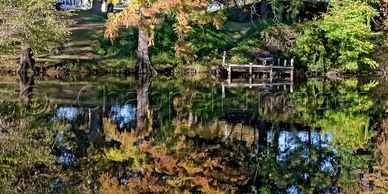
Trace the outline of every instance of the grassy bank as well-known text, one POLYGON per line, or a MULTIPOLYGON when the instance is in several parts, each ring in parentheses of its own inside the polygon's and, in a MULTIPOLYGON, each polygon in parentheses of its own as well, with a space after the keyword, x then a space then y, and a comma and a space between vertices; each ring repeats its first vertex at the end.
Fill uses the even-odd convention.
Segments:
MULTIPOLYGON (((107 18, 105 13, 100 13, 88 11, 76 11, 73 17, 75 24, 70 27, 71 34, 68 40, 51 53, 37 53, 35 56, 37 66, 54 71, 59 70, 64 70, 76 73, 79 72, 127 72, 135 68, 137 44, 137 33, 136 29, 122 29, 119 36, 116 40, 112 41, 104 39, 104 35, 105 23, 107 18)), ((157 69, 174 69, 178 72, 190 69, 200 73, 206 71, 212 66, 221 65, 222 52, 236 47, 235 56, 242 57, 248 53, 249 48, 245 50, 237 48, 246 46, 247 41, 249 45, 248 39, 257 39, 258 29, 262 28, 263 22, 254 24, 247 22, 227 21, 223 30, 215 30, 211 25, 200 28, 196 28, 195 32, 191 34, 188 40, 192 45, 197 56, 194 61, 188 61, 175 55, 175 37, 171 23, 167 22, 157 30, 155 45, 150 48, 152 55, 152 62, 157 69)), ((6 54, 8 58, 1 66, 2 71, 13 71, 17 69, 17 52, 13 51, 6 54)))

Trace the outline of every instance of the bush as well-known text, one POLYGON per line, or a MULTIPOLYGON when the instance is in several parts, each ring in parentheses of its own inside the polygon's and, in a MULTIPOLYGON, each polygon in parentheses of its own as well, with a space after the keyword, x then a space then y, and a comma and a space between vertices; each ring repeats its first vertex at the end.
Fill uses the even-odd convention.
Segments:
POLYGON ((207 25, 202 28, 197 28, 194 33, 190 36, 189 41, 193 46, 193 50, 195 53, 199 58, 210 57, 219 57, 220 55, 223 51, 231 49, 237 43, 233 39, 230 33, 229 33, 224 30, 217 30, 213 27, 209 25, 207 25))
POLYGON ((261 32, 261 35, 265 48, 272 53, 276 53, 280 52, 284 54, 288 54, 287 53, 291 48, 294 44, 297 37, 297 34, 294 29, 293 30, 290 26, 283 24, 278 24, 267 28, 261 32))
POLYGON ((302 63, 306 64, 309 70, 316 71, 322 71, 332 69, 357 70, 360 66, 364 65, 375 68, 378 64, 367 56, 373 51, 374 43, 371 41, 375 34, 372 32, 370 22, 373 17, 377 15, 376 10, 365 2, 358 0, 332 0, 329 5, 329 12, 323 15, 322 19, 317 19, 305 24, 302 28, 302 34, 297 38, 296 45, 294 52, 299 58, 302 63))

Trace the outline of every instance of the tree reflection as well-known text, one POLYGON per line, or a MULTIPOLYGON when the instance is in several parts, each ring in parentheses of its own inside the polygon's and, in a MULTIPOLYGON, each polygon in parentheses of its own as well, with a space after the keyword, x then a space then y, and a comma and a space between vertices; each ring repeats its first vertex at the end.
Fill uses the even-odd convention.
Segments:
POLYGON ((137 129, 141 130, 142 129, 146 126, 147 120, 147 114, 149 114, 149 89, 151 81, 151 75, 149 74, 139 74, 137 77, 137 89, 136 87, 137 95, 137 111, 136 115, 137 121, 137 129))
MULTIPOLYGON (((28 109, 22 104, 9 101, 0 101, 0 123, 9 123, 6 128, 0 130, 1 136, 0 147, 2 148, 0 152, 0 190, 4 193, 41 193, 50 192, 50 179, 47 175, 56 173, 54 168, 55 156, 50 153, 54 132, 53 128, 55 128, 57 123, 49 121, 50 110, 47 110, 39 115, 30 114, 28 109)), ((23 84, 24 86, 30 84, 23 84)))
POLYGON ((19 99, 22 105, 27 105, 30 101, 31 96, 30 96, 33 90, 34 84, 34 76, 36 75, 31 75, 31 76, 26 73, 19 73, 20 83, 20 88, 19 99))
MULTIPOLYGON (((244 193, 355 193, 359 191, 385 191, 387 174, 387 142, 386 121, 382 123, 382 130, 376 131, 371 118, 370 112, 374 111, 375 103, 367 93, 374 84, 363 84, 357 80, 328 81, 323 79, 310 79, 296 90, 304 93, 274 95, 268 93, 262 104, 258 92, 237 88, 227 92, 223 102, 216 94, 222 88, 213 87, 206 79, 194 82, 180 79, 157 78, 151 82, 151 77, 139 75, 136 86, 137 102, 130 104, 118 103, 109 109, 107 114, 102 114, 100 109, 95 112, 79 111, 86 107, 57 108, 59 109, 39 115, 26 115, 21 113, 26 110, 17 103, 5 102, 0 107, 0 124, 9 123, 1 128, 13 128, 17 125, 16 133, 5 134, 1 161, 3 187, 10 191, 17 182, 35 187, 32 191, 36 191, 39 183, 47 191, 94 192, 98 190, 104 193, 192 192, 217 193, 229 192, 244 193), (166 91, 157 97, 149 94, 156 89, 166 91), (40 175, 22 174, 29 170, 40 175), (44 162, 46 171, 37 167, 44 162), (131 130, 128 123, 132 123, 137 130, 131 130), (252 98, 240 100, 248 93, 252 98), (149 110, 161 102, 163 106, 149 110), (51 176, 43 181, 43 174, 51 176), (56 185, 54 190, 49 184, 56 185), (213 105, 210 99, 216 99, 213 105)), ((21 87, 28 88, 28 79, 22 78, 21 87)), ((127 86, 120 82, 119 88, 127 86)), ((26 186, 20 191, 29 191, 26 186)))

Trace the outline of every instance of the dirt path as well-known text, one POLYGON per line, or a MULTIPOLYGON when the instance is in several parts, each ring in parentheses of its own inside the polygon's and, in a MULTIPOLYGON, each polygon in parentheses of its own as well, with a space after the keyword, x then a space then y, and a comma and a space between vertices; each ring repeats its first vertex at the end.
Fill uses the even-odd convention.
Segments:
POLYGON ((99 39, 103 38, 103 32, 105 28, 105 23, 79 23, 81 24, 76 24, 70 27, 69 29, 71 33, 69 41, 66 42, 52 54, 41 55, 36 57, 36 61, 42 65, 43 62, 44 66, 54 63, 59 63, 63 61, 75 61, 96 59, 100 57, 97 53, 98 48, 98 44, 99 39))

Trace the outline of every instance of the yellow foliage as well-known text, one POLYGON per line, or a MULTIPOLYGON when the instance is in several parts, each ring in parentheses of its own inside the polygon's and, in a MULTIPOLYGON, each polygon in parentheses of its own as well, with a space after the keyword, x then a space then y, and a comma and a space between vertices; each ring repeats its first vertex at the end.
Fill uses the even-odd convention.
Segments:
POLYGON ((113 39, 117 37, 120 26, 124 26, 127 28, 134 26, 141 26, 148 30, 149 41, 148 39, 149 45, 154 45, 154 40, 158 16, 167 12, 175 16, 177 22, 174 25, 174 31, 178 37, 175 48, 177 55, 189 60, 194 60, 196 57, 193 52, 193 47, 184 41, 188 34, 192 33, 195 30, 190 25, 192 23, 202 25, 208 23, 212 23, 217 29, 221 29, 225 20, 225 17, 222 12, 213 13, 201 12, 207 9, 208 4, 212 2, 212 0, 158 0, 152 2, 140 0, 131 0, 123 11, 118 13, 111 14, 110 13, 106 24, 105 37, 109 39, 113 39))
POLYGON ((118 149, 107 149, 103 152, 105 152, 105 156, 110 160, 114 161, 121 162, 128 160, 128 158, 131 156, 127 154, 124 150, 118 149))
POLYGON ((105 149, 104 151, 105 155, 109 160, 116 161, 121 161, 119 162, 125 161, 129 159, 134 159, 134 165, 136 166, 140 166, 139 160, 143 158, 144 158, 144 154, 140 152, 139 148, 135 145, 138 139, 137 133, 133 131, 129 132, 124 132, 120 133, 116 128, 116 125, 110 120, 112 119, 105 119, 104 117, 103 122, 103 129, 105 134, 106 140, 106 141, 110 141, 114 140, 120 142, 120 145, 121 143, 120 149, 105 149))
POLYGON ((111 139, 116 139, 116 138, 118 134, 117 127, 112 121, 110 118, 103 118, 103 128, 106 140, 109 141, 113 140, 111 139))

